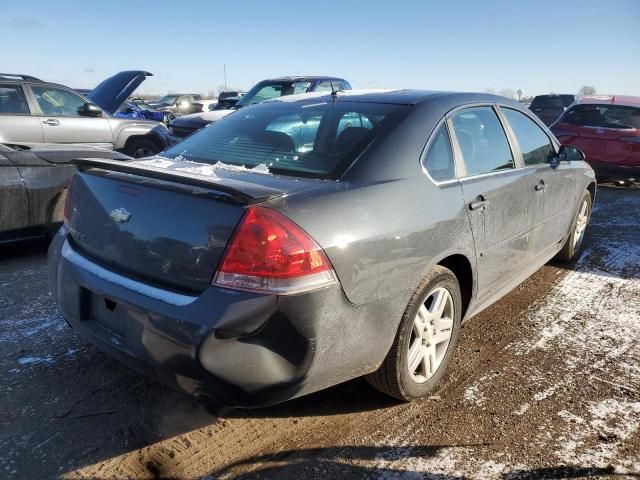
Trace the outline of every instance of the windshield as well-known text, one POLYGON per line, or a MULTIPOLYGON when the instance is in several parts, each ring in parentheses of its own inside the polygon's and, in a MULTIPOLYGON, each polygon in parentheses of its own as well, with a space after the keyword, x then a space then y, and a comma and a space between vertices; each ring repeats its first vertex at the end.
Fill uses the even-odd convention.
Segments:
POLYGON ((294 94, 305 93, 311 85, 311 81, 298 81, 296 82, 261 82, 256 85, 243 97, 236 104, 237 107, 243 107, 259 103, 266 100, 294 94))
POLYGON ((535 97, 530 107, 533 108, 561 108, 568 107, 574 100, 574 95, 545 95, 535 97))
POLYGON ((162 97, 158 100, 159 105, 160 104, 167 105, 172 105, 176 100, 178 96, 179 95, 166 95, 162 97))
POLYGON ((338 178, 342 171, 358 157, 371 142, 393 130, 412 109, 405 105, 346 102, 319 103, 310 105, 297 102, 271 102, 238 111, 212 124, 165 151, 163 155, 170 158, 212 164, 219 162, 250 168, 265 164, 272 173, 319 178, 338 178))
POLYGON ((617 105, 591 104, 581 104, 573 107, 563 114, 559 122, 566 123, 571 125, 592 127, 625 129, 636 128, 640 128, 640 108, 617 105))

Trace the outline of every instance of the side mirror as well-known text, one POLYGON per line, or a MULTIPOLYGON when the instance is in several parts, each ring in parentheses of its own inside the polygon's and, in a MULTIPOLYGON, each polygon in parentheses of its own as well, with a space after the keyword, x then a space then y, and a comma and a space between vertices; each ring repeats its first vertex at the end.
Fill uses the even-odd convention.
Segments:
POLYGON ((581 161, 585 159, 584 153, 579 149, 575 147, 568 145, 561 146, 557 157, 558 161, 581 161))
POLYGON ((91 103, 86 103, 81 106, 78 110, 79 115, 83 116, 92 117, 98 117, 102 116, 102 109, 96 105, 91 103))

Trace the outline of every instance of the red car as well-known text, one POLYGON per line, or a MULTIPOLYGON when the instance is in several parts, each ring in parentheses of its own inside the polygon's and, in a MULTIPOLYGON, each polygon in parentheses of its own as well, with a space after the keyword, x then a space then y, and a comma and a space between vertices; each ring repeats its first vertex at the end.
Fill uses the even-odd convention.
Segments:
POLYGON ((624 96, 585 96, 575 102, 550 128, 562 144, 577 147, 585 153, 586 160, 593 168, 599 180, 606 179, 621 180, 640 179, 640 97, 624 96))

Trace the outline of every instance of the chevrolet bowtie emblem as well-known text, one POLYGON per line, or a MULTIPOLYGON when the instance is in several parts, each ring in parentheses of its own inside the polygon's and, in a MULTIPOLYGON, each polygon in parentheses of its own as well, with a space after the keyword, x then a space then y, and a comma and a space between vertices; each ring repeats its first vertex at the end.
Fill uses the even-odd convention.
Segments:
POLYGON ((131 217, 131 213, 124 208, 116 208, 110 212, 110 217, 117 223, 123 223, 127 222, 130 218, 131 217))

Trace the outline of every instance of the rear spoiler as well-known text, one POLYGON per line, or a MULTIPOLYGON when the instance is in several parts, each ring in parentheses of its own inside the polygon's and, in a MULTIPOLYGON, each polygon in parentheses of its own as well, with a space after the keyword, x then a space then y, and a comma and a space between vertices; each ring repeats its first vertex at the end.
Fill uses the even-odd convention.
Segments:
POLYGON ((246 205, 258 203, 282 196, 286 193, 282 190, 269 187, 248 181, 225 177, 211 177, 189 172, 183 172, 150 166, 137 164, 133 161, 122 161, 105 159, 85 158, 79 158, 71 161, 82 172, 93 169, 97 169, 128 174, 207 189, 227 194, 239 203, 246 205))

